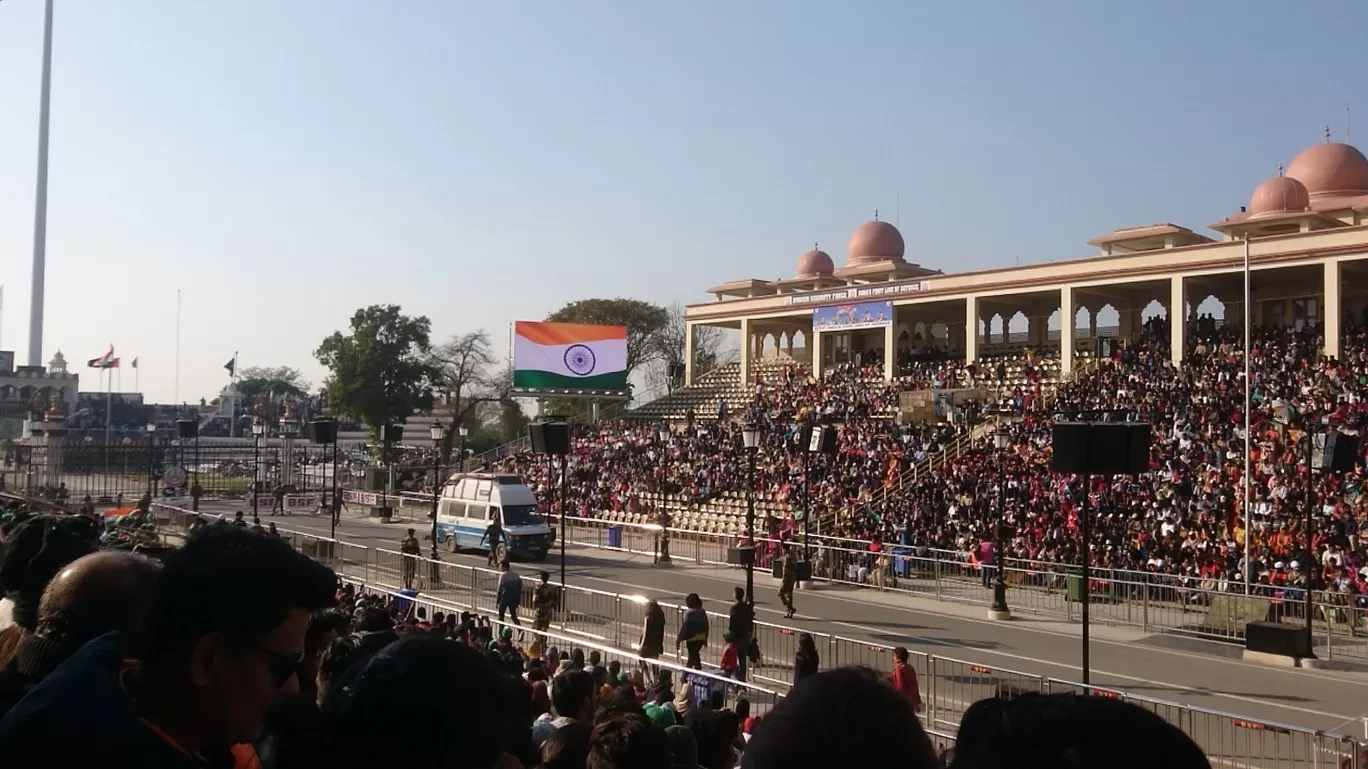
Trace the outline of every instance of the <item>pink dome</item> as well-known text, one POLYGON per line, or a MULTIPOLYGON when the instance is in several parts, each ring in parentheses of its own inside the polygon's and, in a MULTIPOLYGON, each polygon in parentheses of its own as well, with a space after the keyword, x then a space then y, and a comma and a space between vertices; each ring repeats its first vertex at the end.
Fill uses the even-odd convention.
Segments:
POLYGON ((1286 175, 1301 182, 1311 196, 1368 193, 1368 159, 1357 149, 1347 144, 1326 142, 1309 147, 1296 156, 1287 168, 1286 175))
POLYGON ((797 265, 796 276, 800 278, 830 277, 834 270, 834 262, 828 254, 815 248, 800 255, 797 265))
POLYGON ((1293 178, 1280 175, 1266 180, 1258 185, 1251 196, 1248 212, 1254 214, 1295 211, 1305 211, 1309 206, 1309 194, 1307 188, 1300 182, 1293 178))
POLYGON ((900 232, 892 225, 876 219, 859 226, 850 237, 848 244, 848 265, 890 260, 903 260, 905 245, 900 232))

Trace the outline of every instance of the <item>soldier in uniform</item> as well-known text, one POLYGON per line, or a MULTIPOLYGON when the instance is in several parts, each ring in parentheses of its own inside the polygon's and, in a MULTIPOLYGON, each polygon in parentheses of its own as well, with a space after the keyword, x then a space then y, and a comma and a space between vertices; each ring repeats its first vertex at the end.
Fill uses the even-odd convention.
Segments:
POLYGON ((406 589, 412 589, 415 576, 418 559, 421 555, 420 545, 416 537, 416 529, 408 528, 406 537, 401 541, 402 567, 402 578, 406 589))
POLYGON ((796 613, 793 601, 793 596, 797 580, 797 560, 789 543, 782 543, 781 584, 778 593, 779 598, 787 610, 785 618, 792 618, 796 613))

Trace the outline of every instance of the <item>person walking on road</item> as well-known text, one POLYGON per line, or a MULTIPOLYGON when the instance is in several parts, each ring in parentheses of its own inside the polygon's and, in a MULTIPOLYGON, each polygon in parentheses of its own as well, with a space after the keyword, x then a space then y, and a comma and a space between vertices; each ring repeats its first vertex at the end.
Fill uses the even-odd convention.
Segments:
POLYGON ((793 618, 796 612, 793 600, 793 596, 797 580, 797 560, 788 542, 782 544, 783 553, 782 558, 781 584, 778 592, 778 596, 788 612, 784 615, 786 619, 793 618))
POLYGON ((686 667, 702 670, 701 650, 706 644, 709 632, 709 624, 707 615, 702 605, 701 598, 695 593, 690 593, 685 600, 686 611, 683 617, 677 637, 677 647, 684 646, 687 651, 686 667))
MULTIPOLYGON (((506 611, 510 616, 509 621, 513 624, 522 627, 517 613, 521 598, 522 584, 520 575, 511 569, 509 561, 505 559, 500 564, 501 573, 496 592, 496 600, 499 621, 503 623, 506 611)), ((519 641, 523 638, 523 632, 519 632, 519 641)))
POLYGON ((793 686, 796 687, 801 681, 818 673, 820 666, 820 657, 817 651, 813 637, 808 633, 801 633, 798 642, 798 648, 794 659, 793 686))
POLYGON ((498 553, 500 543, 505 539, 500 520, 497 513, 491 520, 480 542, 481 546, 488 540, 489 551, 488 556, 488 566, 494 566, 500 563, 500 559, 498 553))
POLYGON ((754 608, 746 596, 744 588, 737 586, 734 590, 735 601, 730 609, 727 629, 738 652, 738 666, 736 672, 736 681, 746 681, 747 663, 754 637, 754 608))
POLYGON ((539 582, 534 591, 533 599, 534 603, 534 629, 539 632, 536 638, 544 648, 547 643, 545 633, 551 625, 555 612, 559 608, 560 600, 560 592, 558 587, 550 584, 549 580, 550 574, 546 571, 540 571, 539 576, 539 582))
POLYGON ((909 663, 909 651, 904 647, 896 647, 891 651, 894 659, 893 669, 889 679, 892 686, 907 699, 916 713, 921 713, 923 709, 916 670, 909 663))
POLYGON ((402 578, 406 589, 413 589, 413 582, 415 578, 418 560, 421 555, 421 548, 416 536, 416 531, 413 527, 406 530, 406 537, 401 541, 400 550, 402 557, 402 578))
POLYGON ((638 655, 644 659, 641 663, 641 669, 647 680, 655 681, 659 675, 657 666, 648 664, 645 660, 658 660, 664 651, 665 615, 658 602, 653 599, 647 602, 642 635, 638 645, 638 655))

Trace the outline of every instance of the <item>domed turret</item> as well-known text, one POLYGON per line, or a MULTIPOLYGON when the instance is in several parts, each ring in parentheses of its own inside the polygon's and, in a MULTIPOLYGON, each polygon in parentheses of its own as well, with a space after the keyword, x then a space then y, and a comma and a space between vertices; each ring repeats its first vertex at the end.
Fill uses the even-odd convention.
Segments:
POLYGON ((1349 145, 1327 141, 1310 147, 1298 154, 1288 166, 1286 174, 1303 185, 1311 198, 1320 196, 1368 194, 1368 159, 1357 149, 1349 145))
POLYGON ((902 261, 904 256, 905 244, 900 232, 893 225, 877 220, 877 213, 876 218, 859 226, 852 234, 848 243, 848 266, 891 260, 902 261))
POLYGON ((814 248, 801 255, 797 263, 796 278, 807 278, 830 277, 834 270, 834 264, 832 258, 814 244, 814 248))
POLYGON ((1248 208, 1248 213, 1257 214, 1305 211, 1310 205, 1309 192, 1303 184, 1295 179, 1281 174, 1280 168, 1280 174, 1261 183, 1253 191, 1248 208))

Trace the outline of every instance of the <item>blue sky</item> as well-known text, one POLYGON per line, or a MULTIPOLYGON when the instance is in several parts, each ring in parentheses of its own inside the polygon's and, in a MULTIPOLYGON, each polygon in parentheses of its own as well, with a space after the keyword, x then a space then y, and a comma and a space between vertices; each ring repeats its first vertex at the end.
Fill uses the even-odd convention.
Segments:
MULTIPOLYGON (((1089 255, 1086 239, 1119 226, 1170 220, 1196 229, 1238 209, 1254 185, 1330 128, 1342 140, 1348 104, 1367 137, 1368 6, 1360 2, 1087 2, 1080 0, 917 2, 457 2, 453 0, 241 0, 231 3, 137 0, 57 0, 45 359, 58 347, 81 362, 114 343, 123 359, 141 358, 141 387, 156 401, 173 396, 176 288, 183 289, 180 398, 211 396, 226 382, 221 365, 238 349, 243 365, 295 365, 320 382, 311 351, 359 306, 387 301, 432 318, 436 337, 483 327, 505 348, 510 320, 542 317, 571 299, 623 295, 661 302, 702 300, 704 288, 730 278, 790 276, 797 256, 816 240, 841 264, 847 236, 876 209, 901 226, 912 262, 952 271, 1089 255)), ((26 350, 42 17, 42 0, 2 0, 0 7, 0 280, 5 286, 2 348, 26 350)))

